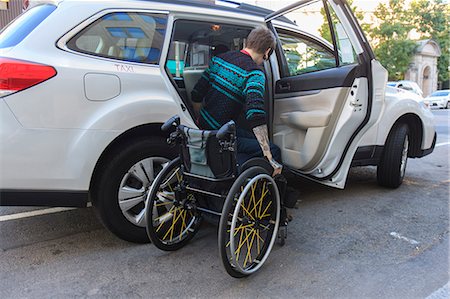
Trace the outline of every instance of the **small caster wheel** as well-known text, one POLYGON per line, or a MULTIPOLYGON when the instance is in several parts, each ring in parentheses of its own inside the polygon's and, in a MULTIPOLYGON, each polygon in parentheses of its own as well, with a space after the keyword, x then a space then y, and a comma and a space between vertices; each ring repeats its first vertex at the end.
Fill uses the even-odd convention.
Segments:
POLYGON ((280 226, 278 232, 277 240, 279 245, 282 246, 284 246, 286 241, 287 235, 287 226, 280 226))

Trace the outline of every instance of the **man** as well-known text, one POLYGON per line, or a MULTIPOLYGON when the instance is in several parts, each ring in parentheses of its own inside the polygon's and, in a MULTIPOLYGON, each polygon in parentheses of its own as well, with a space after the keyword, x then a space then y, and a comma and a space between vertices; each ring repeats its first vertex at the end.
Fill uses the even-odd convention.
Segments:
POLYGON ((192 97, 194 108, 198 116, 198 124, 201 129, 216 130, 231 119, 236 121, 242 111, 254 134, 237 127, 237 156, 240 163, 252 157, 265 156, 273 168, 273 176, 281 174, 282 165, 276 161, 281 161, 281 151, 277 146, 269 142, 264 105, 265 75, 260 67, 269 57, 276 45, 275 37, 269 29, 260 27, 251 31, 247 38, 246 48, 242 50, 224 53, 212 58, 210 65, 192 91, 192 97))

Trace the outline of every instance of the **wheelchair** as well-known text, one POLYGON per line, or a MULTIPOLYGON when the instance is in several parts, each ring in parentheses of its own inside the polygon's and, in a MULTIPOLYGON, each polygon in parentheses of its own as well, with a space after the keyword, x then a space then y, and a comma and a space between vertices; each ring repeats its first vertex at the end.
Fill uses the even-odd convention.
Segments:
POLYGON ((186 245, 195 235, 205 217, 219 218, 218 243, 220 256, 224 266, 229 275, 238 278, 244 277, 256 272, 264 264, 277 238, 283 246, 286 235, 287 223, 286 211, 281 202, 278 187, 271 175, 273 169, 264 157, 251 159, 241 165, 236 164, 236 129, 233 120, 224 125, 217 131, 208 131, 195 129, 180 125, 179 116, 174 116, 161 127, 164 132, 172 131, 167 143, 179 147, 179 157, 166 164, 154 181, 147 196, 145 212, 147 233, 152 243, 161 250, 174 251, 186 245))

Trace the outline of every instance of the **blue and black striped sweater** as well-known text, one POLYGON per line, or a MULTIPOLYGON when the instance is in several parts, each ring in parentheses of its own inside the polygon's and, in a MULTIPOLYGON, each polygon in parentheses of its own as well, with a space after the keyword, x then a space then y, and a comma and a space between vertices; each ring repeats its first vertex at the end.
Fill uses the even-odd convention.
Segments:
POLYGON ((266 115, 264 109, 265 76, 263 72, 257 65, 250 56, 239 51, 231 51, 212 58, 208 69, 206 69, 201 78, 195 86, 192 92, 192 100, 195 102, 203 102, 198 121, 199 128, 211 130, 218 129, 224 124, 230 120, 237 120, 241 113, 244 112, 249 124, 252 128, 266 123, 266 115))

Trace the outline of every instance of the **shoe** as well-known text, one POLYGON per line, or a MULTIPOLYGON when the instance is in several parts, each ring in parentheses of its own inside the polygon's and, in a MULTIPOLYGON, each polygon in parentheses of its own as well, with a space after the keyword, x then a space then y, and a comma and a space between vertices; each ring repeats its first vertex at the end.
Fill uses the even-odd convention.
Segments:
POLYGON ((284 197, 284 206, 288 208, 294 208, 301 195, 299 191, 298 190, 288 186, 284 197))

